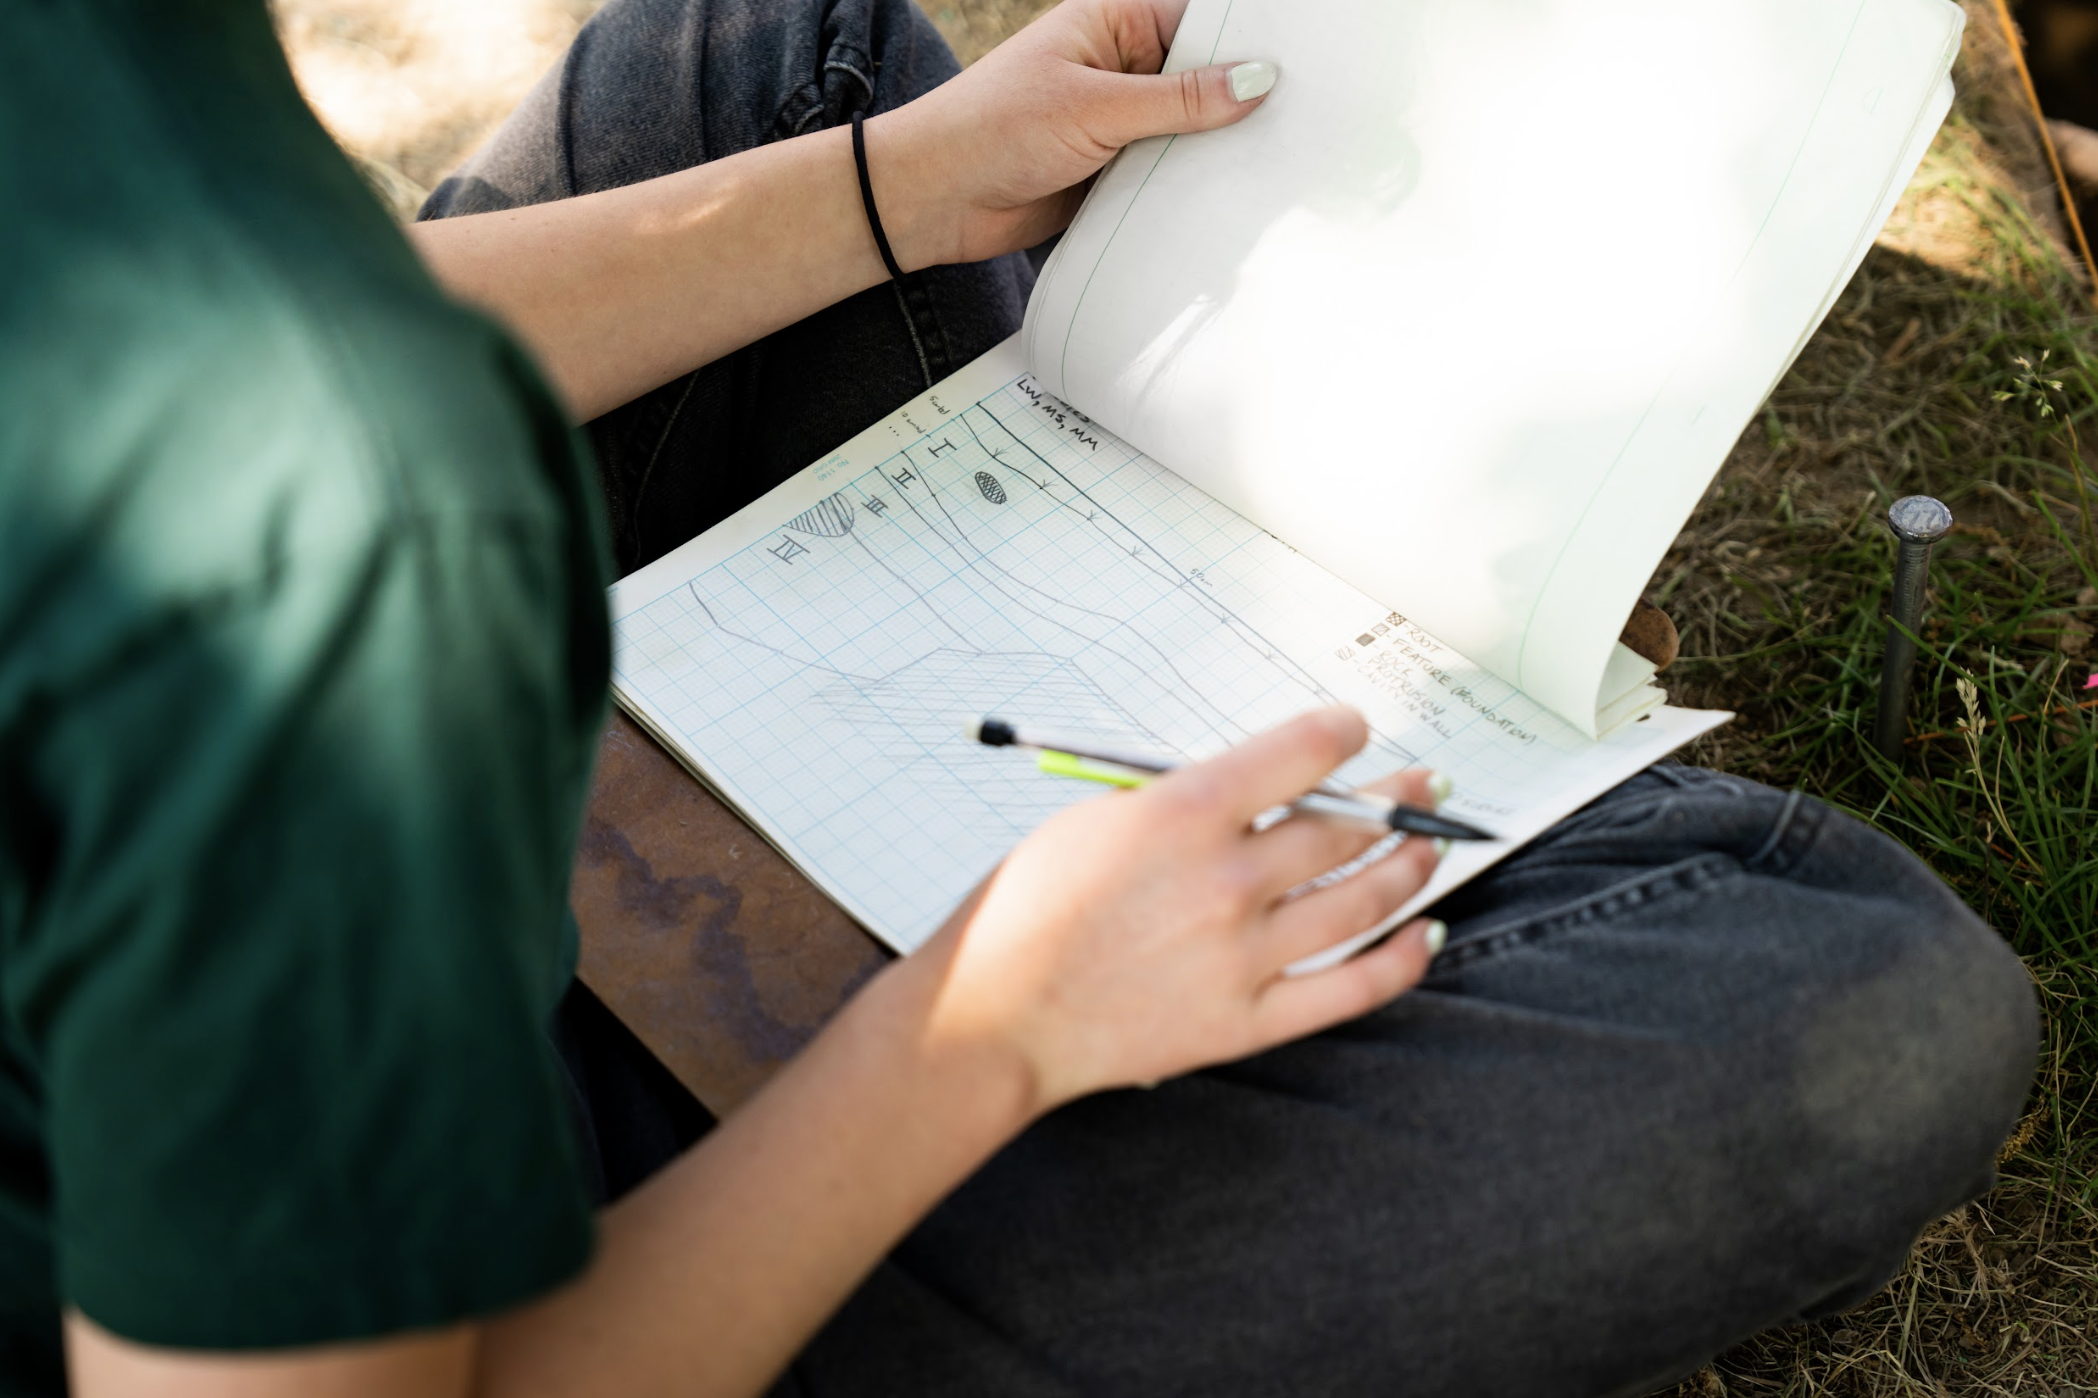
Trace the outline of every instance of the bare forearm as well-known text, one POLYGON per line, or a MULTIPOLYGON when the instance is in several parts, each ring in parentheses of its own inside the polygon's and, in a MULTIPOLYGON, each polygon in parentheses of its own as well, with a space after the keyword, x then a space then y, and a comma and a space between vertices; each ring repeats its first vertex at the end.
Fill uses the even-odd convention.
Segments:
MULTIPOLYGON (((408 233, 434 275, 455 295, 490 312, 528 345, 576 420, 585 421, 887 278, 866 220, 848 130, 839 129, 777 143, 644 183, 548 204, 414 224, 408 233)), ((909 187, 903 162, 891 161, 877 185, 884 221, 899 256, 915 267, 935 260, 925 200, 909 187)), ((870 151, 886 140, 885 121, 868 124, 870 151)))
POLYGON ((928 979, 891 972, 875 983, 807 1053, 687 1157, 605 1215, 598 1257, 579 1284, 484 1330, 480 1392, 489 1395, 744 1395, 759 1393, 883 1255, 918 1219, 1023 1125, 1029 1113, 1027 1081, 1003 1062, 930 1035, 928 979))
MULTIPOLYGON (((554 203, 417 224, 409 232, 432 272, 455 294, 492 312, 529 345, 577 420, 586 420, 884 280, 886 275, 863 206, 849 129, 840 128, 767 145, 652 181, 554 203)), ((1155 78, 1185 0, 1064 6, 958 78, 866 124, 870 171, 882 222, 902 270, 983 259, 1035 245, 1068 223, 1090 178, 1126 143, 1148 136, 1209 130, 1240 120, 1257 107, 1277 76, 1272 64, 1224 65, 1155 78)))

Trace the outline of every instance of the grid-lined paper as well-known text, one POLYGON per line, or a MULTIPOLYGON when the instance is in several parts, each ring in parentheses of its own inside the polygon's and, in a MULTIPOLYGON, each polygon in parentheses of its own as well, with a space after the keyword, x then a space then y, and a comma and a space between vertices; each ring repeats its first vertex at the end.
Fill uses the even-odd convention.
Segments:
MULTIPOLYGON (((1317 705, 1352 702, 1370 715, 1377 737, 1343 775, 1354 780, 1412 764, 1448 771, 1460 785, 1455 810, 1514 836, 1539 828, 1711 724, 1674 712, 1598 745, 1046 394, 1021 371, 1011 343, 730 522, 614 589, 620 701, 858 918, 898 949, 917 946, 1015 843, 1054 811, 1098 791, 1037 773, 1029 756, 967 742, 963 723, 987 715, 1195 759, 1317 705)), ((1500 845, 1449 862, 1483 867, 1500 845)))

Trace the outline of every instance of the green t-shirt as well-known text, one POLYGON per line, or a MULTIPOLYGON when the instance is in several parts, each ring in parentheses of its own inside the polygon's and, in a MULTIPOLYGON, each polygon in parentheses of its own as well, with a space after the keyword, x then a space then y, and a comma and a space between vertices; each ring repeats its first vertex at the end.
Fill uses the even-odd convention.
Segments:
POLYGON ((0 537, 0 1389, 55 1393, 60 1306, 143 1343, 210 1349, 290 1346, 425 1327, 506 1307, 570 1278, 586 1261, 592 1226, 545 1024, 573 960, 565 890, 609 669, 604 555, 589 472, 533 370, 492 326, 446 302, 298 98, 260 0, 7 0, 0 12, 0 537))

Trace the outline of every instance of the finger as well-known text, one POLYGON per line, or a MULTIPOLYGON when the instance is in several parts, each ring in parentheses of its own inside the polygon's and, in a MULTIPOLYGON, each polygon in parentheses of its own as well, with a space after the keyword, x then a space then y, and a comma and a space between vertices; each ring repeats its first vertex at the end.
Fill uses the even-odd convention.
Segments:
POLYGON ((1264 1048, 1289 1042, 1359 1017, 1388 1003, 1419 983, 1448 936, 1442 923, 1423 920, 1409 925, 1400 934, 1363 955, 1311 976, 1278 979, 1264 991, 1255 1008, 1256 1030, 1264 1048))
POLYGON ((1365 822, 1356 822, 1315 814, 1299 814, 1253 836, 1249 846, 1259 877, 1258 892, 1271 903, 1290 891, 1359 858, 1392 832, 1365 822))
POLYGON ((1260 935, 1262 958, 1278 970, 1323 951, 1385 922, 1427 884, 1440 860, 1433 841, 1416 837, 1407 839, 1391 855, 1341 883, 1314 891, 1275 910, 1260 935))
POLYGON ((1102 74, 1098 83, 1104 98, 1097 105, 1093 134, 1105 145, 1118 148, 1147 137, 1213 130, 1240 121, 1259 106, 1278 79, 1279 71, 1273 63, 1251 62, 1207 67, 1160 75, 1102 74))
POLYGON ((1352 709, 1337 707, 1311 712, 1257 736, 1211 760, 1177 770, 1152 787, 1161 799, 1185 800, 1235 825, 1247 824, 1261 812, 1303 795, 1364 746, 1369 732, 1363 718, 1352 709))
POLYGON ((1361 790, 1385 796, 1399 803, 1431 810, 1437 808, 1450 792, 1451 785, 1446 777, 1423 768, 1394 773, 1363 785, 1361 790))
MULTIPOLYGON (((1269 901, 1355 860, 1391 834, 1389 830, 1309 813, 1281 822, 1252 838, 1261 882, 1259 890, 1269 901)), ((1365 793, 1380 795, 1401 803, 1433 810, 1438 804, 1438 793, 1448 789, 1439 775, 1421 769, 1391 774, 1361 788, 1365 793)))

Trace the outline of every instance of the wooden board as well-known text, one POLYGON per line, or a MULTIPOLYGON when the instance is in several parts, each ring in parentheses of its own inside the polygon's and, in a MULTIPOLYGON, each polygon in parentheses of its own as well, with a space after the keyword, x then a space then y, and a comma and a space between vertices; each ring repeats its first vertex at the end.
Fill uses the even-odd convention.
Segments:
POLYGON ((573 872, 572 904, 583 935, 579 975, 628 1027, 718 1116, 742 1102, 809 1039, 888 958, 883 949, 625 716, 615 712, 602 738, 596 777, 573 872))

